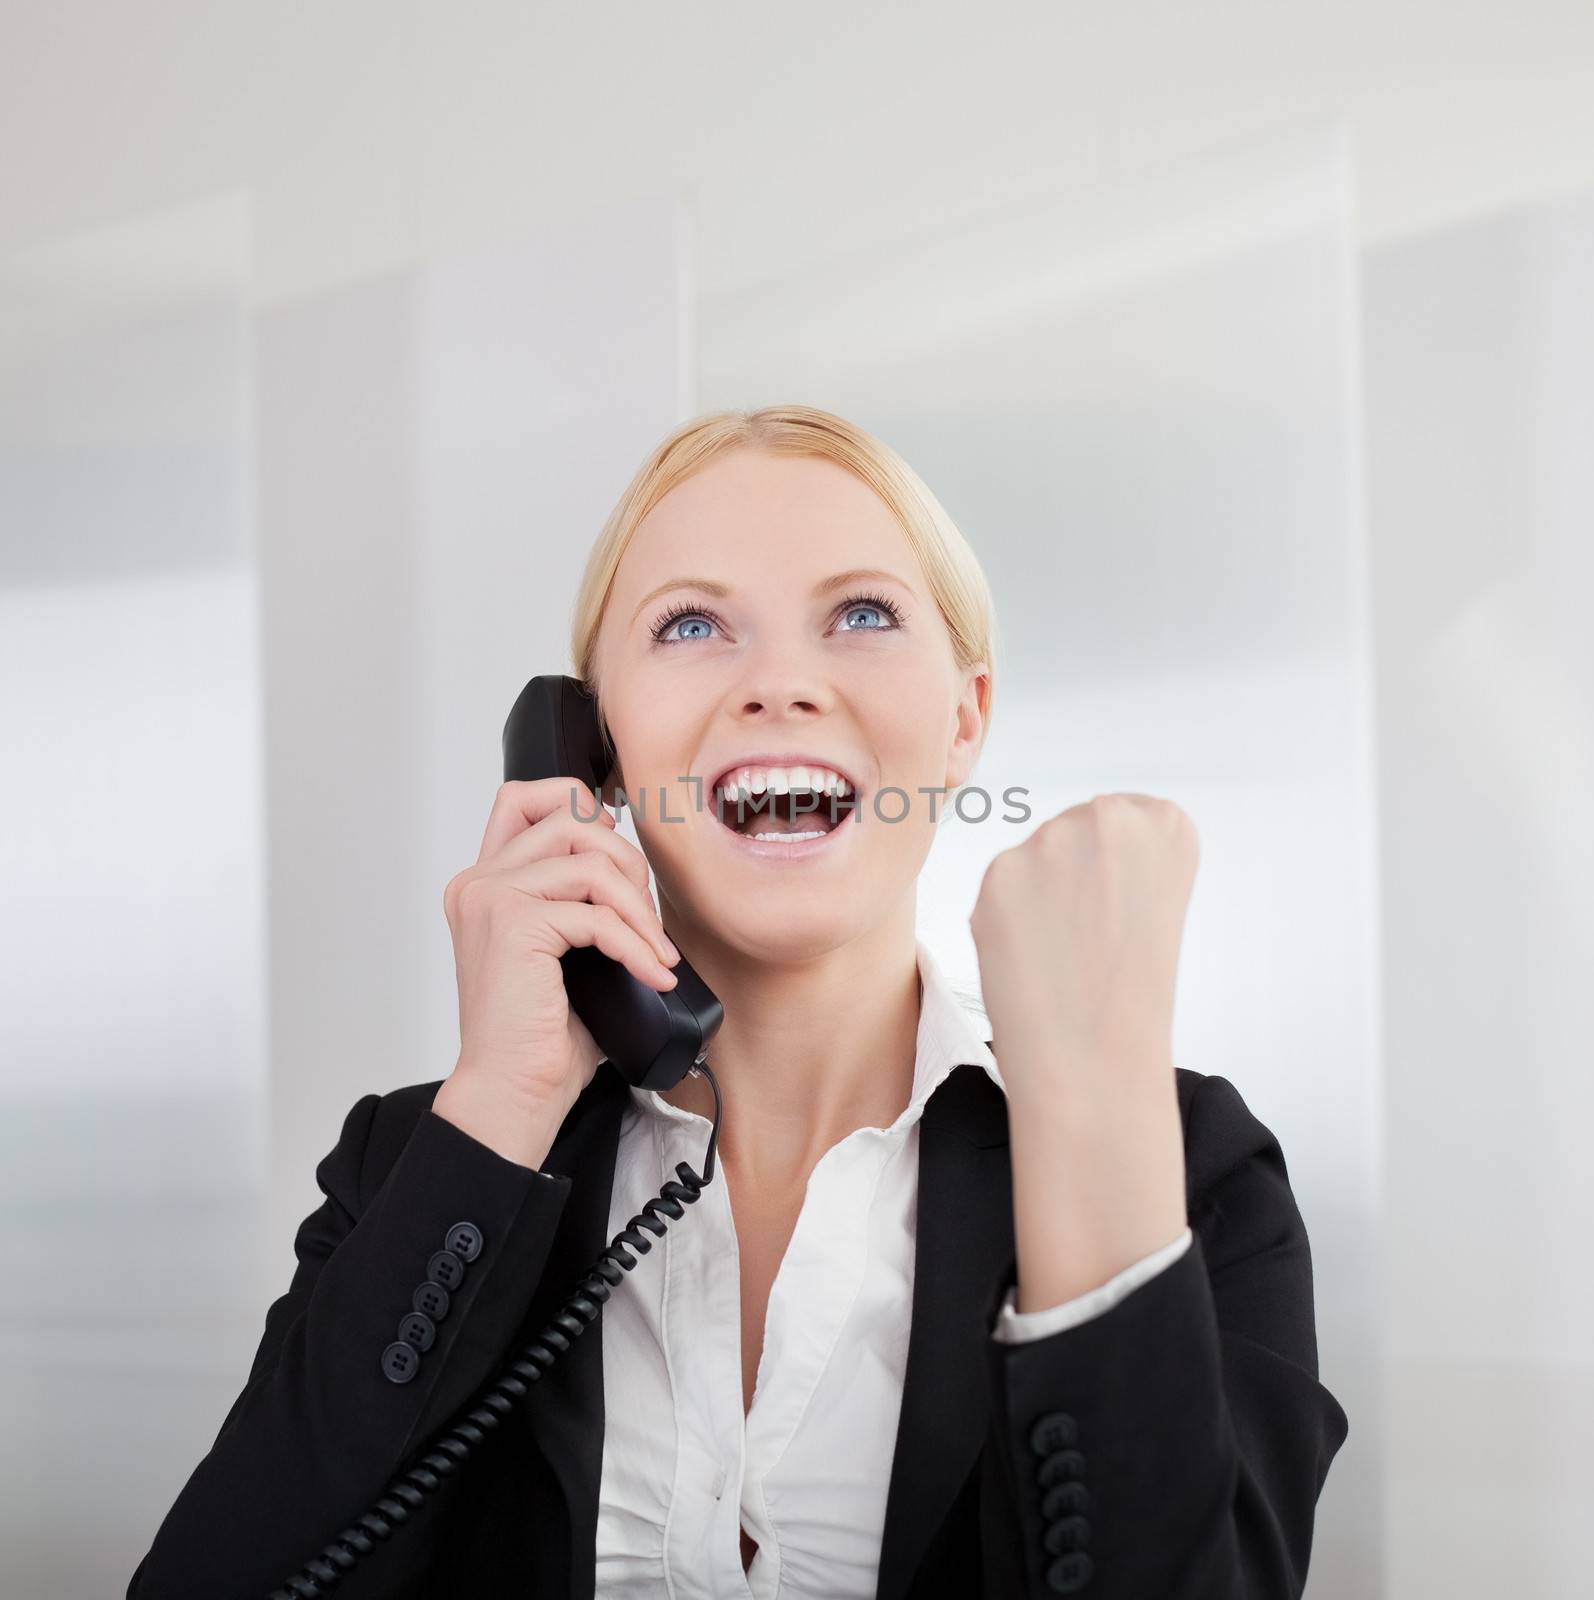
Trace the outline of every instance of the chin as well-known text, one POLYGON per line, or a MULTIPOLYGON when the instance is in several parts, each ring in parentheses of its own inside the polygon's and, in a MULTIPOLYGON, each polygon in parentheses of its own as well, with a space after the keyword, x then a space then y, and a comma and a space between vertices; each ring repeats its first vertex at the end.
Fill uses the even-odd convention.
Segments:
POLYGON ((682 937, 689 942, 693 930, 740 957, 775 967, 814 960, 850 944, 869 930, 869 922, 856 922, 850 907, 879 904, 853 884, 853 894, 809 894, 802 885, 775 891, 755 883, 739 883, 723 872, 699 892, 695 882, 668 895, 672 905, 683 915, 682 937))
POLYGON ((838 927, 834 915, 816 914, 785 922, 779 927, 749 928, 741 924, 725 928, 723 915, 716 933, 723 942, 751 956, 774 962, 810 960, 827 954, 846 945, 854 935, 851 929, 838 927))

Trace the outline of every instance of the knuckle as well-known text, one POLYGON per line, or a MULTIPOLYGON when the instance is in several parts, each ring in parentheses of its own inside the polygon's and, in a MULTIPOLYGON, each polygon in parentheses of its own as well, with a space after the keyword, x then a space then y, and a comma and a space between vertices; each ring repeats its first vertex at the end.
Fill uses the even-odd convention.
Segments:
POLYGON ((601 882, 611 882, 620 870, 614 860, 605 850, 577 850, 572 856, 573 870, 580 881, 590 889, 601 882))
POLYGON ((613 870, 636 881, 644 881, 648 868, 646 856, 633 842, 612 834, 613 848, 606 848, 601 851, 603 858, 613 870))
POLYGON ((460 874, 455 874, 447 880, 442 891, 441 902, 445 918, 451 922, 453 918, 453 908, 459 885, 460 874))
POLYGON ((1015 847, 999 851, 987 865, 982 878, 979 900, 983 903, 987 898, 1003 892, 1013 873, 1015 863, 1018 859, 1015 847))
POLYGON ((1169 823, 1176 834, 1192 849, 1198 852, 1200 847, 1200 832, 1192 817, 1180 807, 1170 803, 1169 823))
POLYGON ((570 809, 566 807, 553 809, 535 826, 552 839, 556 839, 573 853, 585 837, 584 831, 570 809))
POLYGON ((558 779, 566 785, 565 795, 556 813, 568 827, 578 830, 578 837, 586 837, 589 829, 602 823, 606 814, 590 787, 579 779, 558 779))
POLYGON ((444 887, 442 899, 445 918, 452 924, 458 912, 461 893, 472 878, 472 871, 466 867, 450 877, 444 887))
POLYGON ((456 916, 464 921, 478 922, 487 914, 498 899, 494 886, 489 878, 478 875, 465 876, 456 891, 454 900, 456 916))
POLYGON ((606 810, 598 793, 592 785, 577 777, 560 780, 567 785, 567 806, 583 824, 590 826, 602 822, 607 814, 606 810))
POLYGON ((1098 831, 1104 834, 1117 834, 1136 824, 1139 816, 1139 810, 1133 797, 1120 793, 1109 793, 1095 797, 1091 803, 1091 819, 1098 831))
POLYGON ((1080 819, 1069 811, 1065 811, 1044 821, 1035 831, 1033 835, 1037 848, 1049 854, 1058 852, 1068 846, 1074 836, 1080 819))

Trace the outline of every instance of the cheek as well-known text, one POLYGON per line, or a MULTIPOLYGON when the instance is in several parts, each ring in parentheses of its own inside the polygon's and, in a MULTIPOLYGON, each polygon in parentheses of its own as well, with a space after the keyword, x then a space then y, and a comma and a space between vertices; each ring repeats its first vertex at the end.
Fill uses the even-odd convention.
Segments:
POLYGON ((648 698, 639 696, 628 702, 623 713, 610 718, 610 727, 623 759, 627 774, 635 788, 647 787, 654 794, 660 785, 675 786, 680 775, 684 735, 676 729, 667 697, 648 698))
POLYGON ((867 852, 878 861, 890 861, 894 873, 906 863, 921 863, 935 839, 939 819, 948 808, 945 796, 921 793, 920 787, 933 787, 939 783, 939 773, 932 776, 902 773, 889 779, 885 789, 866 799, 863 822, 867 835, 867 852))
POLYGON ((948 662, 939 655, 903 652, 889 655, 882 650, 848 689, 853 703, 880 737, 900 749, 939 742, 943 724, 941 709, 950 718, 954 703, 953 686, 948 673, 948 662), (912 714, 904 718, 904 708, 911 708, 912 714))
POLYGON ((901 730, 900 744, 894 755, 900 777, 895 780, 914 793, 916 802, 927 803, 931 796, 918 797, 918 787, 939 789, 948 783, 948 748, 939 728, 920 722, 901 730))
MULTIPOLYGON (((657 820, 654 797, 650 796, 647 819, 639 823, 634 815, 631 820, 639 842, 660 891, 678 905, 709 891, 712 885, 705 879, 700 853, 691 847, 691 829, 688 823, 662 823, 657 820)), ((672 807, 669 814, 685 816, 684 808, 672 807)))

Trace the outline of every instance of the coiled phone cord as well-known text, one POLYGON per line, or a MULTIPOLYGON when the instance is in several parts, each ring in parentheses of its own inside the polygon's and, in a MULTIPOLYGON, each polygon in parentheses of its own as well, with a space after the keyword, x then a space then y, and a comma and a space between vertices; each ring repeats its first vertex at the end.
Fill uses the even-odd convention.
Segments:
POLYGON ((613 1289, 652 1247, 642 1228, 661 1238, 667 1230, 663 1215, 678 1221, 712 1179, 722 1107, 719 1085, 704 1061, 688 1069, 707 1077, 714 1095, 714 1116, 701 1177, 685 1161, 677 1164, 678 1181, 670 1180, 617 1234, 551 1320, 450 1423, 442 1429, 425 1454, 393 1479, 370 1507, 268 1596, 268 1600, 319 1600, 380 1540, 384 1541, 450 1479, 469 1454, 529 1392, 529 1388, 599 1316, 613 1289))

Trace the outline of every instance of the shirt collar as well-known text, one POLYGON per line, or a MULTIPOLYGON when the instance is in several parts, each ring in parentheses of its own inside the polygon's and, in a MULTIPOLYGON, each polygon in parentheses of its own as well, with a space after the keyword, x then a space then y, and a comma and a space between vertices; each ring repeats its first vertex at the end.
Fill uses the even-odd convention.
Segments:
POLYGON ((1005 1088, 995 1058, 987 1043, 989 1025, 972 1001, 966 1002, 954 992, 936 957, 922 939, 915 941, 921 984, 921 1007, 917 1039, 915 1073, 909 1110, 918 1110, 958 1064, 979 1065, 1005 1095, 1005 1088))
POLYGON ((919 1040, 914 1052, 914 1092, 908 1106, 922 1106, 957 1066, 980 1066, 996 1087, 1006 1092, 986 1038, 992 1028, 973 1000, 963 1000, 956 994, 929 945, 919 938, 919 1040))
MULTIPOLYGON (((887 1131, 896 1132, 918 1120, 928 1099, 957 1066, 965 1064, 978 1065, 1005 1096, 1005 1086, 986 1038, 990 1026, 972 1001, 964 1001, 951 987, 944 970, 926 943, 918 938, 916 952, 921 991, 913 1085, 909 1103, 887 1131)), ((642 1107, 670 1119, 700 1124, 705 1119, 670 1104, 656 1091, 632 1087, 631 1098, 642 1107)))

